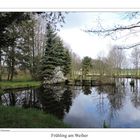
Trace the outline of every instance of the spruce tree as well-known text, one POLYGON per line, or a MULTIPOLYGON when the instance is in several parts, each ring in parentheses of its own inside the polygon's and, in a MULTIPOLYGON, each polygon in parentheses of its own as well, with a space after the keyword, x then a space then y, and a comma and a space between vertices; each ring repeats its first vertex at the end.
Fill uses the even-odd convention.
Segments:
POLYGON ((61 70, 64 74, 65 75, 67 74, 70 68, 69 69, 70 61, 70 60, 68 52, 63 46, 63 42, 60 38, 55 32, 51 26, 50 24, 47 25, 46 40, 46 44, 45 53, 42 61, 41 78, 44 79, 44 78, 48 80, 51 80, 53 77, 53 73, 55 69, 55 68, 59 66, 61 69, 61 70))
POLYGON ((50 24, 47 24, 46 33, 46 41, 45 52, 42 63, 41 76, 43 78, 47 78, 45 79, 50 80, 53 76, 53 71, 55 68, 56 63, 55 59, 56 61, 55 57, 56 57, 54 53, 55 51, 56 38, 56 34, 53 30, 50 24))
POLYGON ((92 58, 91 58, 87 56, 85 56, 82 61, 82 73, 85 79, 86 77, 87 73, 88 74, 92 67, 92 58))
POLYGON ((64 66, 63 71, 65 77, 67 75, 70 74, 71 70, 71 62, 72 60, 69 52, 66 48, 65 50, 64 63, 63 64, 64 66))

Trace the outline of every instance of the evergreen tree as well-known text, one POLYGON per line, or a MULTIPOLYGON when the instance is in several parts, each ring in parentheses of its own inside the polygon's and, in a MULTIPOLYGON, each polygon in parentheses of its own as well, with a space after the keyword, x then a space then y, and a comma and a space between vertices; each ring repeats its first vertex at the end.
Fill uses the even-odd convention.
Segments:
POLYGON ((71 63, 71 59, 68 49, 67 49, 63 47, 63 42, 60 38, 60 37, 55 38, 57 39, 56 44, 55 52, 55 56, 57 56, 57 58, 56 63, 57 61, 56 66, 60 66, 62 71, 64 75, 65 76, 70 73, 71 63))
POLYGON ((57 59, 56 61, 56 57, 55 55, 54 51, 55 53, 56 38, 56 34, 53 30, 50 24, 47 25, 46 37, 46 41, 45 52, 42 62, 41 77, 41 78, 45 78, 44 77, 48 79, 49 80, 51 79, 53 74, 53 70, 55 69, 57 59))
MULTIPOLYGON (((0 81, 2 78, 2 64, 3 56, 4 56, 3 52, 8 49, 9 45, 10 47, 14 47, 15 40, 15 36, 13 37, 14 36, 9 36, 9 33, 8 35, 7 31, 10 25, 14 23, 19 24, 21 21, 29 19, 29 15, 27 13, 19 12, 1 12, 0 15, 0 81)), ((9 60, 9 64, 11 64, 12 68, 11 66, 11 70, 12 72, 10 73, 13 73, 14 69, 13 70, 13 66, 15 62, 14 61, 16 60, 12 59, 11 63, 9 60)), ((13 76, 12 75, 14 74, 11 74, 11 78, 10 78, 11 80, 13 76)), ((13 51, 14 51, 14 48, 10 49, 13 51)))
POLYGON ((92 67, 92 59, 89 57, 87 56, 83 58, 82 63, 82 72, 83 76, 86 76, 88 74, 92 67))
POLYGON ((57 36, 57 35, 54 31, 50 24, 47 25, 46 40, 46 47, 44 56, 42 62, 41 77, 42 79, 45 78, 48 80, 51 80, 53 77, 53 72, 55 68, 59 66, 61 69, 61 70, 64 74, 65 75, 69 72, 70 68, 70 57, 68 51, 63 47, 63 43, 59 36, 57 36))
POLYGON ((65 52, 64 65, 63 63, 64 67, 63 69, 64 75, 65 77, 68 73, 69 75, 71 71, 71 66, 72 68, 71 64, 72 60, 69 52, 66 48, 65 51, 65 52))
POLYGON ((51 23, 51 24, 55 30, 60 28, 64 22, 64 14, 61 13, 63 12, 0 12, 0 81, 3 77, 5 72, 8 76, 7 80, 12 80, 17 69, 18 70, 25 70, 23 71, 29 70, 31 75, 33 79, 37 79, 38 77, 40 68, 39 65, 40 64, 42 55, 44 51, 44 24, 42 24, 42 22, 46 24, 47 23, 51 23), (37 30, 36 26, 39 21, 40 24, 37 30), (41 53, 36 52, 38 51, 39 49, 41 53), (38 31, 38 29, 42 29, 38 31), (7 67, 7 72, 6 70, 7 67), (7 73, 8 70, 8 75, 7 73))

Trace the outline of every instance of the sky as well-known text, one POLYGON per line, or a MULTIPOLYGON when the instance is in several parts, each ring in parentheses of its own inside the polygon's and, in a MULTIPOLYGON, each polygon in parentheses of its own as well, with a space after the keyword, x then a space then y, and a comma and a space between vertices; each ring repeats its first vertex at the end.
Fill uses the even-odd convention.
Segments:
MULTIPOLYGON (((69 45, 73 52, 74 52, 82 58, 85 56, 88 56, 94 59, 98 58, 98 56, 101 56, 106 57, 108 54, 110 48, 114 45, 127 45, 132 44, 139 41, 138 35, 134 34, 130 35, 130 32, 127 31, 122 33, 121 34, 121 38, 115 39, 115 40, 108 36, 106 37, 84 32, 83 30, 88 29, 97 28, 101 25, 98 23, 100 23, 106 28, 112 27, 118 25, 128 25, 136 21, 136 19, 132 20, 126 19, 125 12, 69 12, 66 16, 65 20, 66 22, 63 27, 60 31, 59 34, 65 43, 69 44, 69 45), (129 34, 129 37, 125 35, 129 34)), ((119 34, 120 36, 120 33, 118 33, 119 34)))

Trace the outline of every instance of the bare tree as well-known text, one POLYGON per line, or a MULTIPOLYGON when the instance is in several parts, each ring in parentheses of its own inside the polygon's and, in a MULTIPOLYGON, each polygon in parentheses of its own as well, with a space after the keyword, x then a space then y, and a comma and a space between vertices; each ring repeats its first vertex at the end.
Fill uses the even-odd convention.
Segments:
POLYGON ((111 73, 113 74, 115 69, 116 73, 117 71, 117 75, 118 75, 121 69, 125 67, 126 61, 125 53, 124 50, 120 49, 119 50, 117 46, 113 46, 109 52, 107 59, 107 64, 109 65, 111 73))
POLYGON ((137 46, 135 49, 134 47, 131 53, 131 57, 134 68, 136 71, 136 73, 134 74, 138 75, 139 69, 140 59, 139 61, 140 57, 140 50, 137 46))
MULTIPOLYGON (((98 35, 109 36, 113 38, 114 39, 116 39, 128 36, 133 34, 133 35, 137 33, 140 33, 140 22, 139 18, 140 16, 140 12, 136 12, 138 11, 134 12, 125 12, 124 15, 125 19, 128 20, 129 20, 128 23, 131 22, 129 21, 135 19, 134 23, 129 23, 131 24, 125 25, 116 24, 112 27, 106 27, 101 23, 99 22, 101 21, 98 21, 99 25, 99 27, 96 27, 89 29, 84 30, 85 32, 90 33, 96 34, 98 35), (125 31, 125 35, 124 33, 125 31), (119 36, 121 37, 118 37, 119 36)), ((122 46, 118 46, 119 49, 128 49, 136 47, 140 45, 140 42, 132 42, 132 44, 122 46)))
POLYGON ((79 75, 81 75, 81 61, 80 57, 76 54, 72 52, 71 53, 72 63, 72 67, 71 71, 72 69, 71 73, 72 79, 78 78, 76 77, 79 75))

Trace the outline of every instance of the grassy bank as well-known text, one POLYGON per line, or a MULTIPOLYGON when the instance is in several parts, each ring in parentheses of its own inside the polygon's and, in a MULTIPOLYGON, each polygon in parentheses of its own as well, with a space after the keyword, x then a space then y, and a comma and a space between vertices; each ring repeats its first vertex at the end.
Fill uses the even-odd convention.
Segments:
POLYGON ((64 128, 69 127, 61 121, 56 118, 53 116, 49 114, 46 114, 41 111, 33 109, 24 109, 16 107, 8 107, 0 106, 0 128, 64 128))
POLYGON ((38 86, 42 83, 38 81, 1 81, 0 84, 0 88, 2 89, 15 88, 29 87, 38 86))

